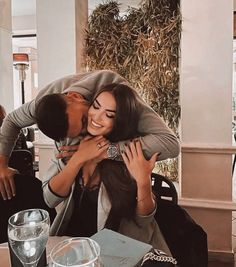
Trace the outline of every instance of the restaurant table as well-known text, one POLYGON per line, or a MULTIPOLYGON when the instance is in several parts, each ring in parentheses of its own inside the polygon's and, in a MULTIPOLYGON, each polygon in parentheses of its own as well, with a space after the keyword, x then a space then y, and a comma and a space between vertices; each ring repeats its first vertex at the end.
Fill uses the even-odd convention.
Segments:
MULTIPOLYGON (((103 229, 90 237, 94 240, 100 245, 101 251, 101 259, 104 267, 119 267, 117 266, 130 267, 136 266, 142 259, 144 255, 152 249, 151 245, 141 242, 118 233, 108 229, 103 229)), ((11 267, 10 262, 8 243, 0 244, 0 267, 11 267)), ((61 241, 72 237, 64 236, 50 236, 46 248, 47 258, 47 262, 50 262, 48 257, 53 247, 61 241)))
MULTIPOLYGON (((8 243, 4 243, 0 244, 0 262, 1 260, 0 266, 3 267, 11 267, 10 260, 9 250, 8 243)), ((50 236, 46 247, 47 259, 49 255, 52 248, 59 242, 65 239, 70 238, 66 236, 50 236)))

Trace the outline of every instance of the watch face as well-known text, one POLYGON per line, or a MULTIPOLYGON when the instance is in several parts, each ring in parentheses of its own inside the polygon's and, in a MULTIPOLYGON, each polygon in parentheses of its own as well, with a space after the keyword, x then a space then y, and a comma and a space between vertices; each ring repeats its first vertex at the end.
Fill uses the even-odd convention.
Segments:
POLYGON ((111 146, 110 144, 107 150, 107 155, 109 159, 114 159, 118 154, 118 150, 116 146, 111 144, 111 146))

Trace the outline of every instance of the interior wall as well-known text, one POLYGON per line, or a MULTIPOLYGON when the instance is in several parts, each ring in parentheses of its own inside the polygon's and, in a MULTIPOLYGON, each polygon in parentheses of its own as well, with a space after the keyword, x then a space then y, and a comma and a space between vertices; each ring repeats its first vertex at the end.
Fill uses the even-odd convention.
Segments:
POLYGON ((12 19, 12 24, 13 34, 23 34, 36 33, 36 15, 29 15, 25 16, 13 16, 12 19))
POLYGON ((37 23, 38 57, 39 85, 40 88, 53 81, 66 75, 76 73, 76 42, 75 11, 75 0, 61 0, 59 5, 57 0, 36 0, 37 19, 37 23))
POLYGON ((12 31, 11 14, 11 0, 2 0, 0 3, 0 57, 1 61, 0 68, 0 102, 5 108, 7 112, 13 111, 14 104, 12 74, 12 66, 13 62, 12 55, 12 50, 11 35, 12 31))
POLYGON ((215 0, 195 1, 181 0, 183 22, 182 26, 180 80, 181 122, 181 168, 181 194, 180 203, 186 207, 194 218, 205 230, 208 236, 208 247, 210 251, 227 253, 232 261, 232 209, 235 209, 235 205, 232 201, 232 175, 231 171, 232 163, 232 91, 232 58, 233 44, 232 40, 233 28, 233 1, 215 0))

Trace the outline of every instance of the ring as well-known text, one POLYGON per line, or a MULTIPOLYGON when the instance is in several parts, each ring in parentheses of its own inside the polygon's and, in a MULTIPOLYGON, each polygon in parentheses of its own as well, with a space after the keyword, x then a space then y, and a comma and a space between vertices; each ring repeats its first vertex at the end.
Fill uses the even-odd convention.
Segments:
POLYGON ((102 146, 99 142, 97 145, 97 146, 99 150, 102 146))

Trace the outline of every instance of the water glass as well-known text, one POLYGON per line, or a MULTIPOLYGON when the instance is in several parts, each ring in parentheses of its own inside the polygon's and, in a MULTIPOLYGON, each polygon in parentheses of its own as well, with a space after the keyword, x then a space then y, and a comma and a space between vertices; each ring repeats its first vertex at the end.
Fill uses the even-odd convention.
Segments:
POLYGON ((40 209, 30 209, 21 211, 11 216, 8 221, 8 235, 9 243, 11 248, 14 253, 25 267, 33 267, 37 266, 37 264, 42 254, 45 249, 46 245, 49 235, 50 221, 48 212, 44 210, 40 209))
POLYGON ((60 242, 53 248, 50 254, 49 261, 49 267, 63 267, 67 266, 76 267, 101 267, 100 252, 100 248, 98 244, 93 240, 89 238, 80 237, 70 238, 60 242))

